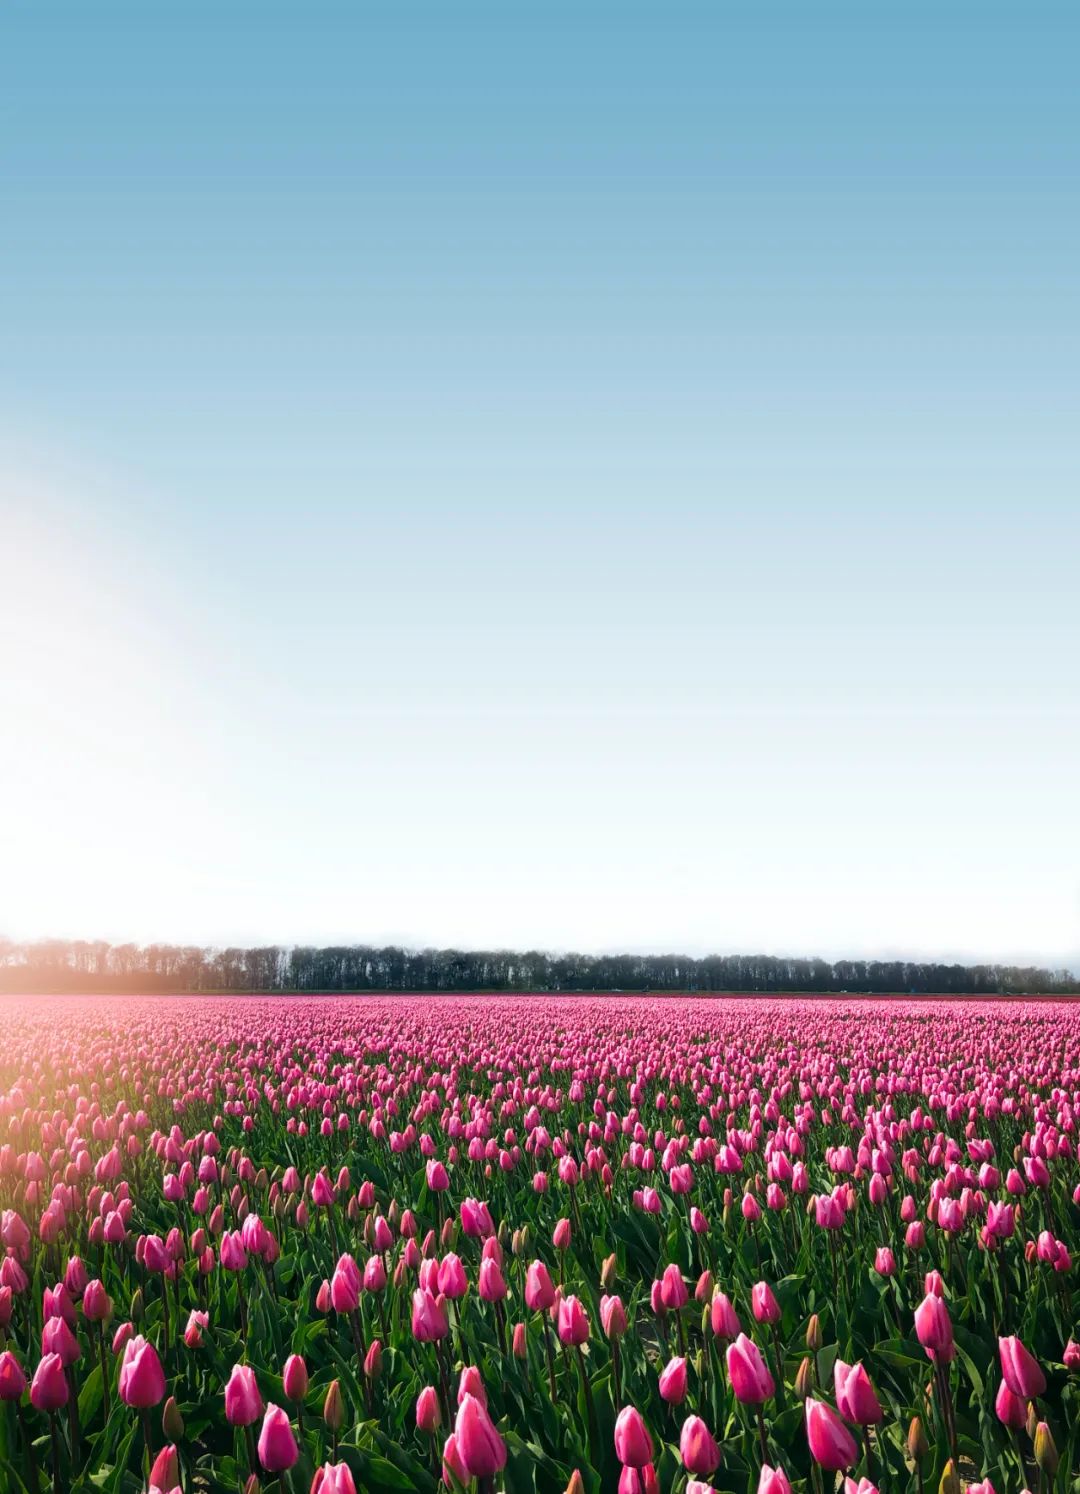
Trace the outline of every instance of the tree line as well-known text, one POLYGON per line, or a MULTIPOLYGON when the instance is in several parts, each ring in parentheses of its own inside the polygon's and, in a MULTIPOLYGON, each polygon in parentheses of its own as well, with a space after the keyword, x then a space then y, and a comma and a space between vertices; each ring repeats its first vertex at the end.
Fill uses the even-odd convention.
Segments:
POLYGON ((193 946, 55 940, 17 943, 0 939, 0 990, 11 992, 353 992, 553 991, 770 992, 784 991, 985 995, 1020 993, 1059 995, 1080 993, 1080 980, 1071 971, 991 964, 968 965, 906 960, 829 960, 758 955, 713 955, 697 958, 680 955, 550 953, 543 951, 471 951, 362 945, 204 948, 193 946))

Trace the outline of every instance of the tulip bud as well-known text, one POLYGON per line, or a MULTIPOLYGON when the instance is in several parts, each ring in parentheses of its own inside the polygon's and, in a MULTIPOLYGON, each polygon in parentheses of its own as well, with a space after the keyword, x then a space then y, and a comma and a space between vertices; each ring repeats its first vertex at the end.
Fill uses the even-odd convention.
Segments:
POLYGON ((818 1314, 814 1313, 810 1318, 807 1326, 806 1337, 806 1346, 813 1354, 821 1349, 823 1342, 823 1336, 818 1314))
POLYGON ((921 1418, 917 1415, 912 1418, 907 1436, 907 1449, 909 1457, 918 1464, 928 1454, 929 1446, 921 1418))
POLYGON ((813 1368, 811 1359, 807 1356, 802 1359, 795 1380, 795 1390, 798 1398, 805 1401, 813 1392, 813 1368))
POLYGON ((260 1485, 256 1474, 252 1473, 248 1479, 244 1486, 244 1494, 260 1494, 260 1485))
MULTIPOLYGON (((604 1259, 601 1270, 601 1287, 605 1290, 609 1289, 614 1283, 617 1273, 617 1259, 616 1254, 612 1253, 604 1259)), ((576 1476, 580 1479, 580 1473, 576 1476)))
POLYGON ((585 1494, 585 1488, 580 1470, 575 1469, 572 1474, 566 1489, 565 1494, 585 1494))
POLYGON ((336 1379, 331 1382, 326 1395, 323 1408, 323 1418, 327 1426, 331 1431, 336 1433, 340 1432, 344 1422, 344 1405, 339 1381, 336 1379))
POLYGON ((1034 1438, 1034 1456, 1038 1466, 1052 1480, 1056 1472, 1060 1461, 1058 1451, 1048 1424, 1041 1420, 1037 1425, 1034 1438))
POLYGON ((949 1458, 944 1467, 938 1489, 938 1494, 963 1494, 962 1484, 955 1468, 953 1461, 949 1458))
POLYGON ((138 1324, 141 1320, 144 1314, 144 1302, 143 1293, 141 1288, 137 1288, 132 1297, 130 1309, 130 1319, 134 1324, 138 1324))
POLYGON ((165 1402, 162 1417, 162 1430, 168 1442, 177 1443, 183 1439, 185 1428, 184 1420, 174 1396, 169 1396, 165 1402))
POLYGON ((1026 1429, 1029 1437, 1033 1442, 1034 1440, 1039 1422, 1038 1413, 1034 1402, 1029 1402, 1027 1408, 1027 1416, 1026 1429))

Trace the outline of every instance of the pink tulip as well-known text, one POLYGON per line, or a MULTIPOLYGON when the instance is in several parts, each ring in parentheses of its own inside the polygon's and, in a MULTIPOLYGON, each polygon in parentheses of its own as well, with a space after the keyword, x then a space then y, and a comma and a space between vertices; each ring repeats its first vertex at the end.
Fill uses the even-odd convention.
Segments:
POLYGON ((235 1364, 225 1387, 224 1397, 226 1419, 232 1426, 247 1426, 253 1424, 263 1413, 264 1408, 253 1370, 248 1365, 235 1364))
POLYGON ((557 1329, 561 1342, 568 1345, 579 1346, 588 1340, 590 1328, 588 1317, 579 1299, 572 1295, 560 1300, 558 1308, 557 1329))
POLYGON ((999 1352, 1004 1380, 1012 1392, 1020 1399, 1026 1401, 1036 1399, 1046 1391, 1046 1378, 1040 1366, 1017 1336, 999 1337, 999 1352))
POLYGON ((125 1347, 118 1380, 118 1392, 122 1401, 131 1408, 147 1409, 156 1405, 164 1398, 166 1389, 164 1373, 156 1348, 143 1337, 139 1335, 130 1339, 125 1347))
POLYGON ((534 1260, 529 1266, 526 1274, 525 1295, 526 1305, 533 1311, 546 1311, 555 1303, 555 1290, 546 1266, 540 1260, 534 1260))
POLYGON ((433 1434, 441 1423, 441 1413, 437 1393, 432 1386, 424 1386, 420 1392, 417 1399, 415 1416, 417 1428, 424 1433, 433 1434))
POLYGON ((25 1374, 15 1354, 10 1350, 5 1350, 0 1353, 0 1401, 19 1401, 26 1387, 25 1374))
POLYGON ((281 1473, 293 1467, 300 1455, 287 1413, 281 1408, 270 1402, 266 1409, 257 1444, 259 1460, 263 1468, 270 1473, 281 1473))
POLYGON ((767 1283, 762 1281, 757 1283, 752 1289, 751 1300, 753 1315, 757 1323, 773 1324, 779 1321, 781 1315, 779 1305, 771 1288, 767 1283))
POLYGON ((47 1354, 40 1359, 31 1382, 30 1397, 32 1405, 39 1411, 54 1412, 65 1405, 69 1397, 69 1389, 62 1362, 58 1354, 47 1354))
POLYGON ((877 1249, 875 1255, 874 1268, 877 1273, 888 1278, 896 1274, 896 1262, 894 1254, 890 1247, 884 1246, 877 1249))
POLYGON ((413 1294, 412 1303, 412 1332, 415 1339, 420 1342, 432 1342, 445 1338, 449 1331, 449 1323, 443 1298, 433 1296, 431 1292, 418 1288, 413 1294))
POLYGON ((729 1380, 736 1398, 744 1404, 761 1404, 775 1393, 775 1382, 756 1344, 741 1332, 733 1343, 728 1345, 726 1353, 726 1364, 729 1380))
POLYGON ((482 1259, 480 1266, 478 1291, 482 1301, 495 1302, 503 1300, 507 1294, 507 1287, 498 1263, 493 1259, 482 1259))
POLYGON ((494 1426, 485 1406, 474 1396, 467 1394, 459 1406, 455 1422, 454 1434, 459 1455, 470 1476, 479 1479, 489 1478, 505 1466, 507 1458, 506 1445, 494 1426))
POLYGON ((173 1490, 180 1482, 179 1459, 176 1446, 168 1443, 158 1453, 151 1467, 149 1479, 150 1489, 173 1490))
POLYGON ((721 1292, 713 1296, 710 1308, 710 1326, 715 1337, 730 1342, 737 1338, 742 1331, 739 1319, 727 1295, 721 1292))
POLYGON ((681 1404, 686 1397, 688 1377, 686 1358, 677 1355, 671 1359, 660 1374, 659 1381, 659 1392, 662 1399, 669 1404, 681 1404))
POLYGON ((605 1335, 610 1339, 617 1339, 627 1332, 627 1321, 625 1311, 621 1299, 618 1295, 602 1295, 600 1306, 600 1313, 601 1325, 605 1335))
POLYGON ((995 1412, 1002 1424, 1014 1430, 1020 1430, 1026 1426, 1027 1414, 1025 1402, 1012 1391, 1004 1379, 1001 1379, 995 1399, 995 1412))
POLYGON ((947 1363, 955 1354, 951 1321, 948 1311, 942 1298, 931 1293, 922 1300, 914 1315, 916 1332, 919 1341, 931 1358, 938 1358, 947 1363))
POLYGON ((849 1365, 838 1358, 834 1363, 834 1380, 838 1409, 847 1420, 861 1426, 875 1425, 883 1420, 883 1412, 868 1375, 861 1363, 849 1365))
POLYGON ((442 1453, 443 1473, 443 1482, 448 1489, 455 1488, 459 1485, 469 1486, 472 1476, 458 1449, 456 1434, 451 1433, 445 1441, 442 1453))
POLYGON ((822 1402, 810 1396, 805 1403, 805 1424, 811 1455, 820 1466, 829 1471, 840 1471, 852 1467, 858 1459, 858 1446, 836 1412, 822 1402))
POLYGON ((310 1494, 357 1494, 355 1483, 351 1471, 345 1462, 334 1464, 327 1462, 317 1469, 310 1488, 310 1494))
POLYGON ((287 1358, 282 1372, 283 1388, 286 1398, 295 1403, 303 1401, 307 1395, 309 1380, 307 1366, 302 1356, 294 1353, 287 1358))
POLYGON ((680 1453, 683 1464, 689 1473, 711 1475, 719 1465, 721 1457, 720 1449, 704 1421, 698 1415, 691 1415, 684 1421, 680 1436, 680 1453))
POLYGON ((453 1253, 447 1253, 437 1266, 437 1281, 438 1291, 449 1300, 458 1300, 466 1294, 468 1287, 468 1281, 465 1269, 459 1257, 453 1253))
POLYGON ((625 1407, 620 1412, 616 1420, 614 1432, 615 1449, 620 1462, 629 1467, 640 1469, 653 1461, 653 1442, 641 1414, 633 1407, 625 1407))
POLYGON ((666 1267, 661 1279, 661 1296, 664 1306, 669 1310, 677 1310, 686 1304, 689 1299, 689 1293, 681 1273, 677 1265, 671 1264, 666 1267))

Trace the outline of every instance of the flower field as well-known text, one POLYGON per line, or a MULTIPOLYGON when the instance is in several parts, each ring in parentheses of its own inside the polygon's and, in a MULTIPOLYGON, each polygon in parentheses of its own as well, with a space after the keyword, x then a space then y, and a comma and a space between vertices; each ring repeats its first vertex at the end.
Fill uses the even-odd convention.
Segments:
POLYGON ((834 1490, 1080 1490, 1080 1383, 1072 1255, 1080 1209, 1080 1014, 1066 1003, 492 997, 55 999, 0 1002, 0 1490, 29 1491, 432 1491, 439 1488, 550 1494, 834 1490))

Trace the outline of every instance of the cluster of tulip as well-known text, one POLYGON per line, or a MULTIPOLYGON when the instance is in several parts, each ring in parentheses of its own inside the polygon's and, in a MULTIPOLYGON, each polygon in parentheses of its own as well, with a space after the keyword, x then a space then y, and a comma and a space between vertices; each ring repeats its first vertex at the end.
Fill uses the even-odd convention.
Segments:
POLYGON ((1080 1462, 1080 1347, 1074 1341, 1071 1246, 1080 1209, 1080 1022, 1065 1004, 406 997, 398 998, 5 1001, 5 1064, 0 1070, 0 1488, 18 1493, 217 1494, 522 1490, 524 1494, 742 1494, 1066 1491, 1080 1462))

